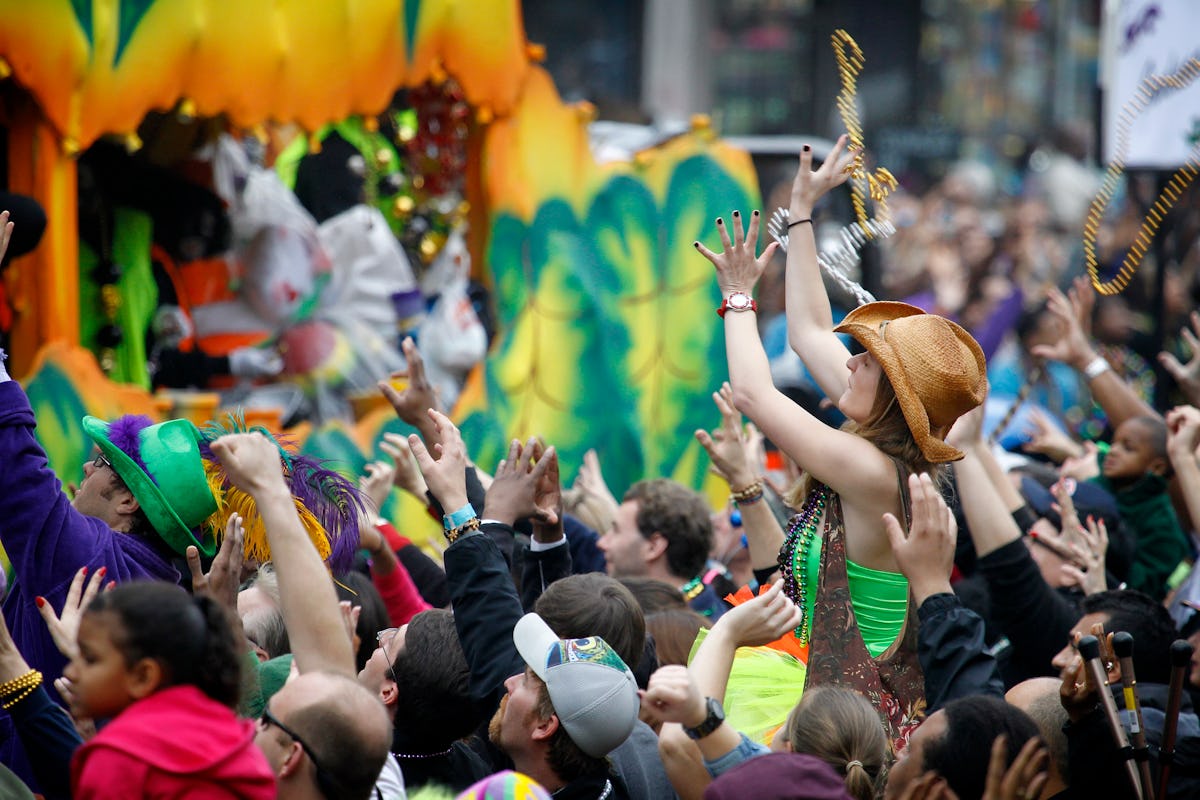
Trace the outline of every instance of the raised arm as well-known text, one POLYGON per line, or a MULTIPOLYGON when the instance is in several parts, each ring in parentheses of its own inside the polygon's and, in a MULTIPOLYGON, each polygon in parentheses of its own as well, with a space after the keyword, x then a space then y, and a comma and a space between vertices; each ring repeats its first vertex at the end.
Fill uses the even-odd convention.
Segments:
POLYGON ((1094 348, 1084 326, 1089 317, 1094 296, 1088 278, 1078 278, 1067 296, 1053 286, 1048 293, 1048 310, 1059 320, 1062 327, 1062 336, 1055 343, 1035 346, 1032 350, 1033 355, 1066 363, 1086 378, 1093 397, 1103 410, 1114 429, 1128 419, 1140 416, 1159 416, 1107 362, 1094 348))
MULTIPOLYGON (((833 429, 811 415, 776 389, 772 381, 768 362, 758 331, 755 311, 730 309, 724 315, 727 357, 734 405, 755 423, 767 437, 804 469, 837 491, 850 503, 861 502, 863 497, 878 494, 878 487, 894 483, 892 463, 869 442, 860 437, 833 429)), ((732 242, 721 219, 717 221, 723 247, 721 254, 714 253, 696 241, 695 246, 716 268, 717 278, 723 297, 752 292, 776 246, 770 244, 761 256, 756 257, 754 250, 760 217, 756 210, 745 236, 740 215, 734 211, 732 242)))
POLYGON ((281 610, 288 632, 298 672, 325 671, 355 677, 355 660, 330 575, 302 525, 292 494, 284 479, 279 449, 259 432, 223 436, 212 443, 212 449, 233 484, 253 497, 262 519, 278 578, 281 610))
POLYGON ((812 151, 808 144, 804 146, 791 192, 785 290, 788 340, 791 347, 804 362, 817 383, 829 398, 836 401, 847 388, 849 351, 833 331, 832 311, 818 263, 814 226, 811 220, 814 208, 821 196, 846 181, 848 159, 842 158, 848 137, 842 135, 818 170, 812 170, 812 151))
POLYGON ((749 456, 750 442, 743 427, 741 414, 733 405, 733 392, 729 383, 725 383, 719 392, 713 392, 713 399, 722 416, 723 425, 711 433, 698 429, 694 435, 710 456, 715 471, 728 482, 731 492, 740 497, 738 504, 751 558, 752 567, 757 570, 774 566, 785 535, 771 508, 764 500, 762 479, 749 456))
POLYGON ((1190 406, 1182 406, 1172 410, 1167 414, 1168 435, 1168 450, 1171 463, 1188 511, 1190 525, 1193 530, 1200 531, 1200 464, 1197 460, 1197 448, 1200 443, 1200 409, 1190 406))

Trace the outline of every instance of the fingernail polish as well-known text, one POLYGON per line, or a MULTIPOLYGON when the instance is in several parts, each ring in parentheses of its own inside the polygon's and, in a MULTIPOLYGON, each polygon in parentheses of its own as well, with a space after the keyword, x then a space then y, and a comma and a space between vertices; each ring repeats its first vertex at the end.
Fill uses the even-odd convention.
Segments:
POLYGON ((693 244, 694 247, 698 249, 699 249, 700 245, 699 241, 694 241, 693 244))
POLYGON ((1033 539, 1037 539, 1039 534, 1035 531, 1030 530, 1032 531, 1029 531, 1028 536, 1033 539))
POLYGON ((753 216, 756 217, 758 217, 760 212, 758 210, 754 210, 753 212, 753 216))
POLYGON ((88 568, 89 567, 85 566, 81 568, 81 572, 85 577, 88 573, 88 568))
POLYGON ((38 596, 34 598, 37 606, 40 608, 44 607, 46 602, 44 597, 38 596))
POLYGON ((721 225, 723 224, 723 219, 719 216, 716 220, 716 224, 721 225))
POLYGON ((106 567, 102 566, 98 571, 98 575, 102 577, 106 574, 107 570, 106 567))
POLYGON ((736 210, 732 213, 733 218, 737 218, 740 216, 740 212, 736 210))
POLYGON ((808 153, 811 149, 810 145, 805 144, 803 147, 803 151, 808 153))

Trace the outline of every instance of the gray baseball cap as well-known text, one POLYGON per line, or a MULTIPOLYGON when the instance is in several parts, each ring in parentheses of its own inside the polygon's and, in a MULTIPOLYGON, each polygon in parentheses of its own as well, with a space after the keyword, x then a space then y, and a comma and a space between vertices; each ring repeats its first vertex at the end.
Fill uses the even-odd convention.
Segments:
POLYGON ((629 668, 608 644, 598 637, 561 640, 537 614, 529 613, 520 619, 514 628, 513 639, 519 653, 533 672, 546 683, 551 702, 560 721, 572 741, 586 754, 598 758, 605 756, 625 741, 631 733, 638 716, 639 704, 636 681, 629 668))

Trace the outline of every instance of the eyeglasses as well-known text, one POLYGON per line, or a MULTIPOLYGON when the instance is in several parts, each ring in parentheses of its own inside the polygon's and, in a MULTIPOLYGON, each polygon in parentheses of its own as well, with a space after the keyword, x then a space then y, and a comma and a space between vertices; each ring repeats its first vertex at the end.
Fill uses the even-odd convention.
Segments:
POLYGON ((379 631, 376 635, 377 643, 384 654, 385 660, 388 665, 391 680, 397 681, 393 660, 389 657, 387 650, 387 646, 399 631, 400 627, 390 627, 379 631))
POLYGON ((112 464, 103 453, 99 453, 91 463, 95 470, 103 467, 107 467, 113 470, 112 464))
POLYGON ((316 782, 319 790, 324 797, 333 800, 339 796, 339 783, 335 777, 322 767, 311 747, 295 732, 280 721, 270 712, 269 708, 265 707, 259 721, 263 727, 272 726, 276 727, 296 743, 300 745, 303 751, 314 765, 316 782))

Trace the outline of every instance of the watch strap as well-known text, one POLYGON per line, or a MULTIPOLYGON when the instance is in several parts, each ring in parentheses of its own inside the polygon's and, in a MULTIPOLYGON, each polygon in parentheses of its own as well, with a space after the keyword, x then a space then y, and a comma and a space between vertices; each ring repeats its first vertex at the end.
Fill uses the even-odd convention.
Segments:
POLYGON ((713 733, 725 720, 725 714, 722 704, 715 698, 707 696, 706 701, 707 716, 704 721, 694 728, 684 727, 685 732, 692 740, 699 740, 713 733))

